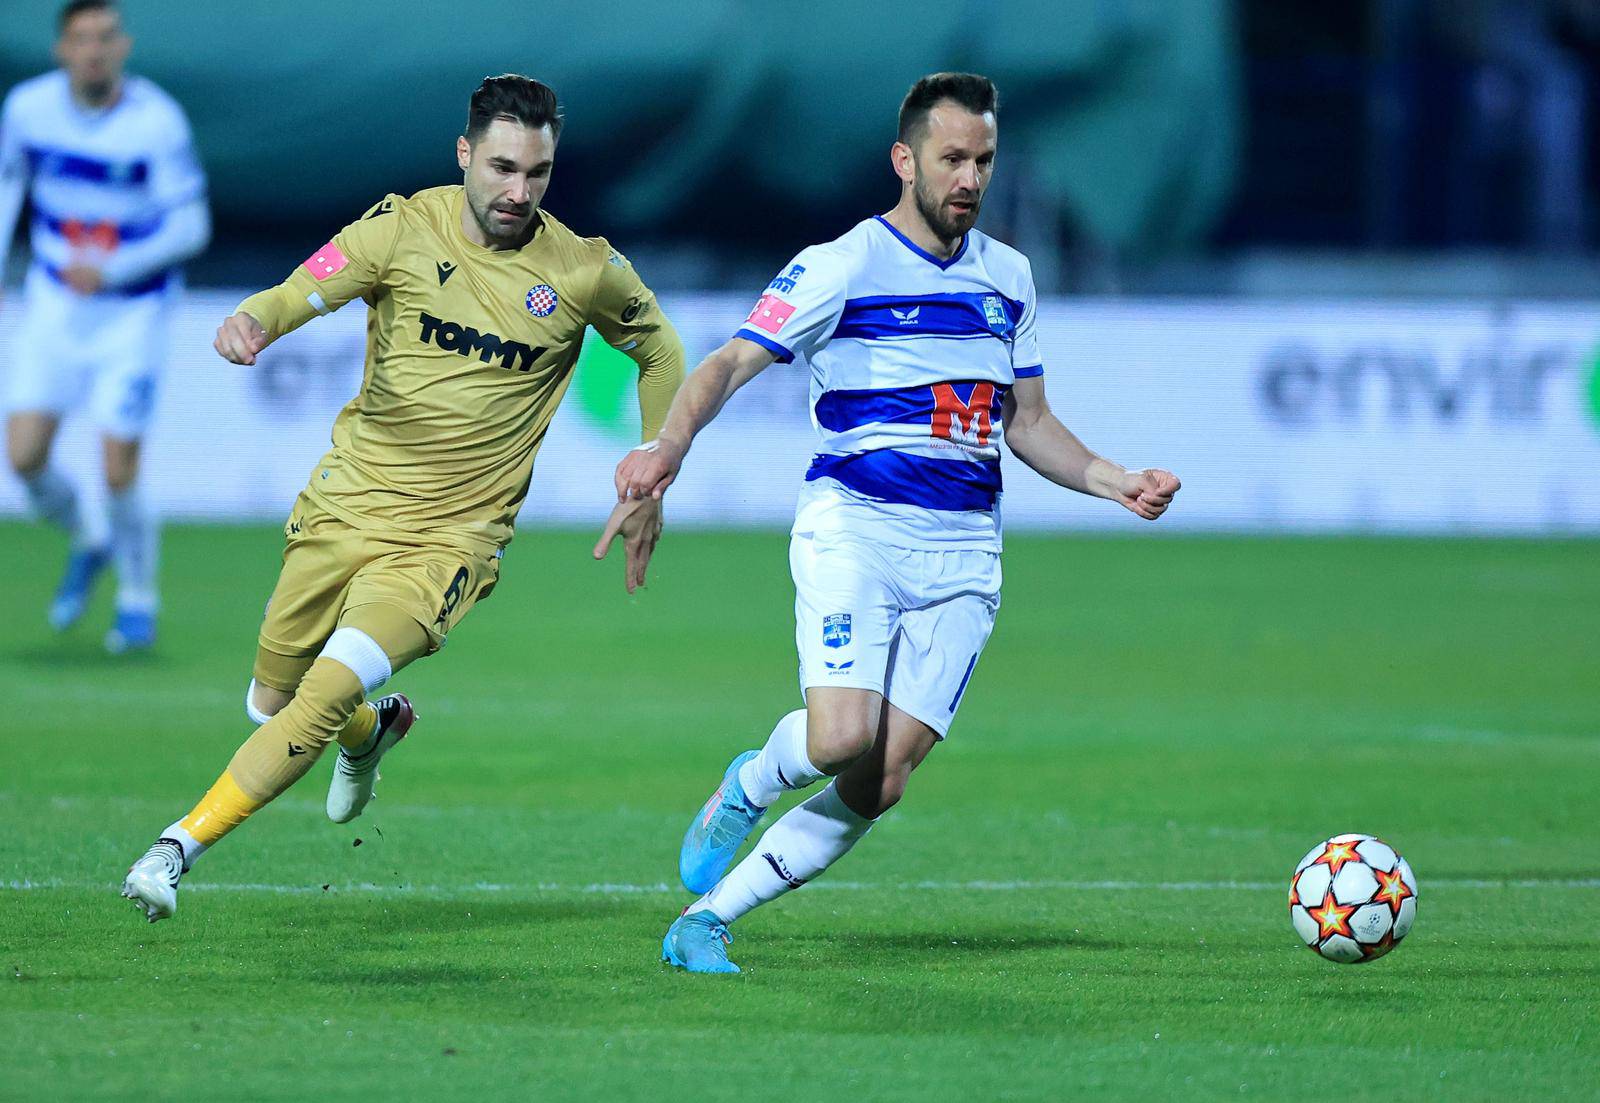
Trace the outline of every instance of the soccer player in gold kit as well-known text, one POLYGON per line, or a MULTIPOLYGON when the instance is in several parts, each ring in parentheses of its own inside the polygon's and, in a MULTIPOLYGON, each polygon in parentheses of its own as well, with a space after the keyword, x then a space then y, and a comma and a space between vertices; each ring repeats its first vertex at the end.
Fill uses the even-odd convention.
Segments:
MULTIPOLYGON (((367 700, 396 670, 438 649, 470 608, 493 590, 538 448, 571 378, 587 325, 637 362, 644 441, 655 439, 683 374, 683 350, 677 334, 627 260, 600 238, 581 238, 541 209, 562 124, 553 90, 524 76, 487 78, 472 97, 467 126, 456 148, 464 184, 387 197, 321 247, 282 284, 246 299, 218 330, 215 349, 230 362, 249 366, 269 343, 360 296, 370 307, 363 387, 334 421, 332 448, 317 465, 287 520, 284 565, 264 618, 246 707, 258 727, 205 796, 132 866, 121 890, 154 921, 174 914, 178 881, 199 854, 301 778, 331 742, 340 748, 326 809, 336 823, 354 819, 372 796, 378 760, 405 735, 415 716, 402 694, 367 700)), ((647 498, 618 504, 605 531, 625 538, 627 589, 641 585, 661 526, 659 503, 647 498)))

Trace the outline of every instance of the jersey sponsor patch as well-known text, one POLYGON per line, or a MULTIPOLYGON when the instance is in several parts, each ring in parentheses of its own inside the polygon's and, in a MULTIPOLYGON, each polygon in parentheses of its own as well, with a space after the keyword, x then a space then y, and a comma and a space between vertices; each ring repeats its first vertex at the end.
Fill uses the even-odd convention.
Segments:
POLYGON ((541 284, 535 286, 528 291, 525 300, 526 309, 535 317, 547 317, 555 311, 558 303, 558 296, 554 288, 547 284, 541 284))
POLYGON ((935 404, 932 422, 931 436, 983 448, 989 447, 997 394, 1004 395, 991 382, 974 383, 969 396, 964 402, 953 383, 934 384, 932 388, 935 404))
POLYGON ((316 280, 323 281, 345 268, 349 263, 348 259, 336 245, 330 241, 318 250, 303 263, 316 280))
POLYGON ((792 316, 797 308, 771 293, 762 295, 746 320, 747 323, 774 335, 778 334, 787 320, 792 316))

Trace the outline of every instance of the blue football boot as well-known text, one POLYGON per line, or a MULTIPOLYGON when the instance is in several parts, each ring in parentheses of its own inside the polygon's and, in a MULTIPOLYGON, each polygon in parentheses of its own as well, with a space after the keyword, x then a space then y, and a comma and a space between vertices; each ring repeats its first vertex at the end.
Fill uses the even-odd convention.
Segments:
POLYGON ((69 555, 63 575, 53 598, 48 614, 49 624, 57 631, 65 631, 81 618, 92 595, 95 582, 111 561, 109 551, 104 548, 74 549, 69 555))
POLYGON ((680 849, 680 876, 685 888, 698 895, 702 895, 716 885, 726 871, 736 853, 765 813, 766 809, 752 804, 748 799, 739 780, 740 767, 760 753, 752 749, 737 756, 726 770, 721 784, 689 825, 680 849))
POLYGON ((733 941, 725 923, 709 910, 703 910, 682 914, 669 928, 662 942, 662 961, 692 973, 740 973, 740 967, 728 959, 726 947, 733 941))
POLYGON ((107 633, 104 642, 107 652, 118 654, 151 649, 154 645, 156 636, 156 620, 153 612, 143 610, 119 609, 116 613, 113 626, 107 633))

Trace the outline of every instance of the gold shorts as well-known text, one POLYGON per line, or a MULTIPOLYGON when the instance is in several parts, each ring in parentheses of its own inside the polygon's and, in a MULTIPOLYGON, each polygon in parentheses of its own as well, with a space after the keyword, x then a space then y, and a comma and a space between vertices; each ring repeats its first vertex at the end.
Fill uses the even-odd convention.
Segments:
POLYGON ((291 693, 346 613, 365 605, 380 604, 400 609, 420 624, 429 637, 430 651, 437 650, 471 607, 488 596, 498 581, 500 551, 491 547, 476 551, 397 530, 358 529, 301 495, 285 527, 286 546, 280 576, 265 611, 254 676, 261 684, 291 693))

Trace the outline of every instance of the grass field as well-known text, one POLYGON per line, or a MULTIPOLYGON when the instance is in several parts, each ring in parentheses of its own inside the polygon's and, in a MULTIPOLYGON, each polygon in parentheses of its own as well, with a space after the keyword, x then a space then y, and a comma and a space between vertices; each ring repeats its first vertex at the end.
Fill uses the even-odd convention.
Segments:
POLYGON ((953 732, 881 827, 827 877, 736 925, 738 977, 685 977, 658 964, 660 935, 688 896, 673 884, 680 831, 735 750, 755 745, 796 698, 784 537, 670 532, 647 592, 624 596, 618 564, 587 561, 588 533, 525 533, 512 548, 498 594, 470 615, 444 652, 400 675, 424 720, 387 766, 379 800, 360 821, 338 828, 321 816, 327 765, 204 858, 185 882, 177 919, 149 927, 114 890, 127 864, 205 788, 249 729, 240 706, 261 605, 276 572, 279 539, 273 527, 172 529, 167 545, 164 634, 157 654, 121 662, 99 652, 105 601, 73 634, 50 636, 42 615, 61 549, 43 530, 0 525, 9 626, 0 651, 0 1098, 326 1099, 951 1099, 1391 1097, 1457 1099, 1600 1098, 1600 545, 1580 542, 1012 538, 1004 609, 953 732), (1380 833, 1409 857, 1422 883, 1417 928, 1393 955, 1365 967, 1333 966, 1303 949, 1289 926, 1284 897, 1294 862, 1316 841, 1345 829, 1380 833))

